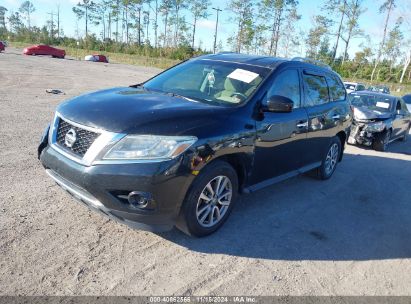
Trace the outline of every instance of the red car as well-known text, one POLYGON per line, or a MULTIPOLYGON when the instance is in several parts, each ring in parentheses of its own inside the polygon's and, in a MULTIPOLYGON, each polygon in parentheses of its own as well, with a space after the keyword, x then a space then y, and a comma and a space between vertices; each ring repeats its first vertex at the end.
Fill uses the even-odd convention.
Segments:
POLYGON ((1 40, 0 43, 0 52, 5 50, 5 45, 1 40))
POLYGON ((108 63, 108 59, 105 55, 97 54, 92 54, 94 55, 89 55, 85 56, 84 60, 87 61, 97 62, 101 62, 108 63))
POLYGON ((66 54, 65 50, 59 49, 46 45, 37 45, 29 47, 28 47, 24 49, 23 54, 28 55, 49 55, 55 58, 64 58, 66 54))

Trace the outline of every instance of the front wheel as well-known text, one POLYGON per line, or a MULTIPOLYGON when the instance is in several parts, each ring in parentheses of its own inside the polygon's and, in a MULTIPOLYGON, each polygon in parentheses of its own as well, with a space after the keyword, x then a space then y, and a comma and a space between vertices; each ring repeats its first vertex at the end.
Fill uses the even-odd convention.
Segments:
POLYGON ((385 152, 387 149, 391 136, 391 130, 388 130, 382 133, 377 136, 376 137, 372 144, 373 149, 377 151, 385 152))
POLYGON ((337 166, 337 164, 340 158, 341 150, 341 142, 339 138, 337 137, 333 137, 330 145, 324 157, 323 158, 321 166, 317 169, 317 175, 319 179, 324 180, 328 179, 331 177, 335 170, 337 166))
POLYGON ((408 140, 408 136, 411 128, 411 123, 406 130, 403 136, 402 136, 400 140, 404 142, 406 142, 408 140))
POLYGON ((198 177, 194 180, 193 184, 187 194, 177 223, 177 228, 189 235, 200 237, 208 235, 212 233, 221 227, 228 217, 232 209, 238 193, 238 178, 236 172, 231 165, 223 161, 217 160, 205 167, 198 177))

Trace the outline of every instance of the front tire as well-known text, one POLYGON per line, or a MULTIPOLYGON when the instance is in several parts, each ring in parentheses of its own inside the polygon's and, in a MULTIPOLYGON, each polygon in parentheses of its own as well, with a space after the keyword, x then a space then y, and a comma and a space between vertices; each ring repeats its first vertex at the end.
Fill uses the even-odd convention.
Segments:
POLYGON ((401 138, 400 140, 404 142, 406 142, 408 140, 408 136, 411 128, 411 124, 410 124, 404 134, 401 138))
POLYGON ((317 170, 317 177, 322 180, 326 180, 330 178, 333 174, 337 166, 340 156, 342 150, 341 147, 341 142, 339 138, 335 136, 336 137, 333 137, 330 145, 328 148, 321 165, 317 170))
POLYGON ((232 209, 238 194, 238 178, 236 172, 231 165, 224 161, 216 160, 204 168, 194 181, 187 194, 181 210, 179 218, 176 225, 178 229, 191 236, 202 237, 211 234, 221 227, 227 219, 232 209))
POLYGON ((384 152, 386 151, 391 137, 391 130, 388 130, 378 135, 375 139, 372 144, 372 148, 377 151, 384 152))

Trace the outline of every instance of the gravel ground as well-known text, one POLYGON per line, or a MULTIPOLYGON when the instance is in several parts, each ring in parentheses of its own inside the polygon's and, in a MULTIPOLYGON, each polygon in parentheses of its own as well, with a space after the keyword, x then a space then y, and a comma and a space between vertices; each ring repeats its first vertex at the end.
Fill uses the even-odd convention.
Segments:
POLYGON ((56 105, 63 100, 87 91, 113 86, 137 83, 157 73, 158 69, 114 64, 104 64, 36 57, 21 56, 21 50, 9 48, 0 58, 0 295, 283 295, 411 295, 411 141, 392 144, 386 154, 350 146, 332 179, 322 182, 303 176, 292 179, 252 194, 242 196, 229 220, 220 231, 209 237, 201 239, 190 238, 176 230, 159 235, 135 230, 106 219, 78 204, 49 179, 36 157, 37 144, 44 127, 51 119, 56 105), (52 95, 45 92, 47 88, 62 89, 67 95, 52 95))

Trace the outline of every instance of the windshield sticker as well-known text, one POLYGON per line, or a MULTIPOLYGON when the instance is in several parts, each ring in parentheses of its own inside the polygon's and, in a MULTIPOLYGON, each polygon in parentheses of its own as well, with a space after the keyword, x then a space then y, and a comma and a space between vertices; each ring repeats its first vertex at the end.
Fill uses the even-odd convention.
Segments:
POLYGON ((376 105, 378 107, 388 109, 390 106, 390 104, 385 102, 377 102, 376 105))
POLYGON ((250 83, 259 76, 259 74, 245 70, 241 69, 236 69, 230 74, 226 77, 233 79, 241 81, 246 83, 250 83))

